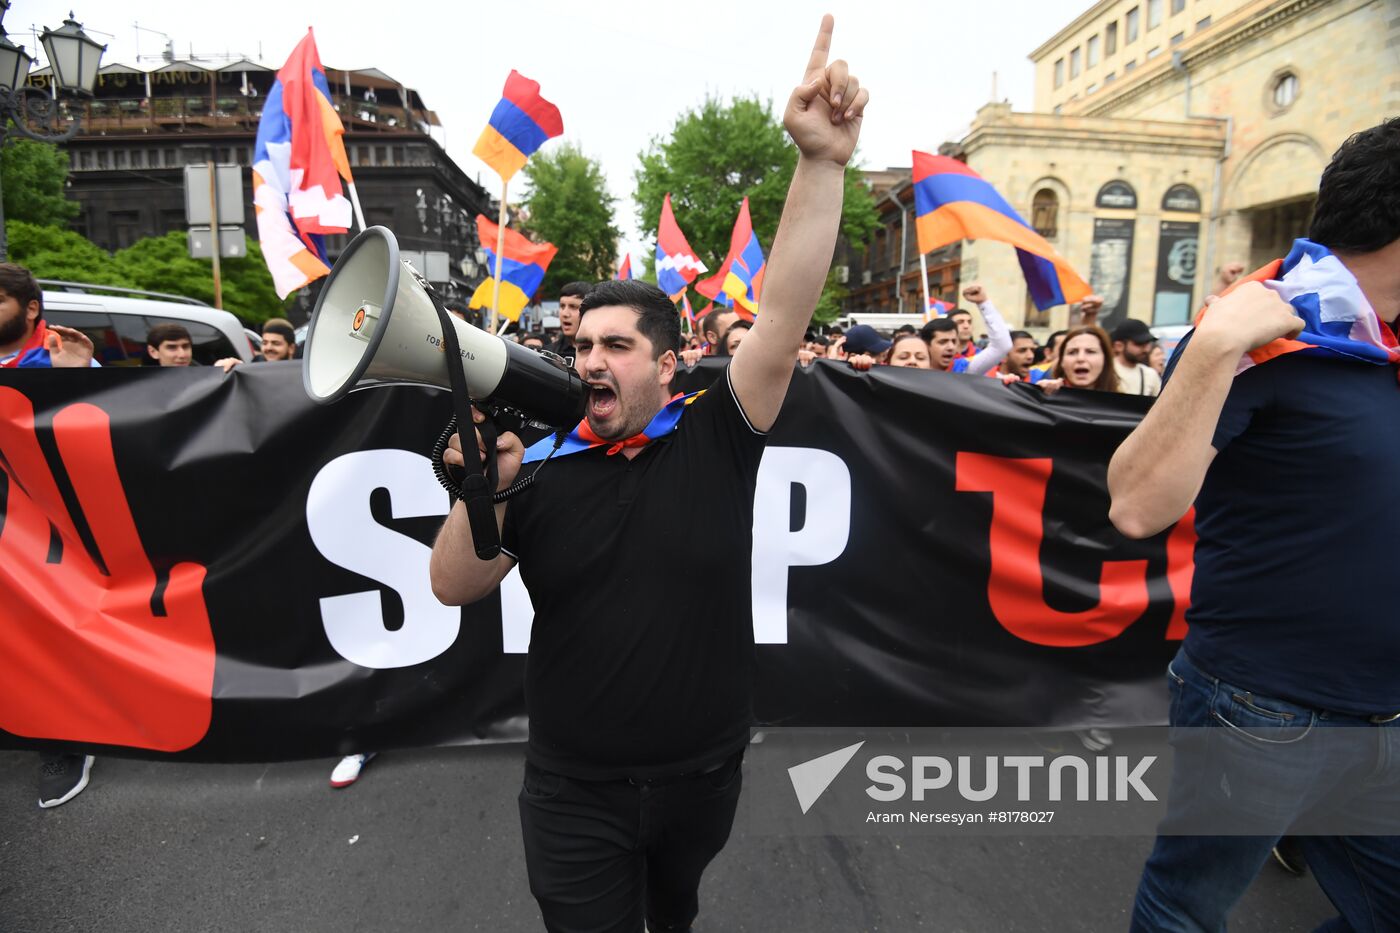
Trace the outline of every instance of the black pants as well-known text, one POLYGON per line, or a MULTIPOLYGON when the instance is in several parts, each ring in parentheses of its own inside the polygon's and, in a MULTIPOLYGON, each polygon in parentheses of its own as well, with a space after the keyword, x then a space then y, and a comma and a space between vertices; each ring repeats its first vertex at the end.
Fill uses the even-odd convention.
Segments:
POLYGON ((698 912, 698 886, 705 868, 727 843, 741 788, 742 749, 713 771, 655 783, 581 781, 543 770, 527 763, 519 801, 528 878, 550 933, 641 933, 644 919, 651 933, 688 931, 698 912))

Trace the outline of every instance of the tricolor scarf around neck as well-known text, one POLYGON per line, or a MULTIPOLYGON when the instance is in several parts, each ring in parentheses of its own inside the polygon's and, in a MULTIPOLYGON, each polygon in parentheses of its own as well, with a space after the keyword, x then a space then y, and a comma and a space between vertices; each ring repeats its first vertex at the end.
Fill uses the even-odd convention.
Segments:
MULTIPOLYGON (((643 446, 675 431, 686 408, 705 392, 701 390, 690 394, 677 394, 659 411, 642 431, 631 437, 621 441, 610 442, 597 436, 591 429, 585 419, 567 436, 555 456, 564 456, 585 451, 601 446, 608 446, 607 456, 613 456, 626 448, 643 446)), ((526 464, 547 459, 554 447, 554 435, 549 435, 534 444, 526 450, 523 460, 526 464)))
MULTIPOLYGON (((1231 286, 1225 294, 1247 281, 1259 281, 1279 294, 1305 322, 1303 330, 1296 338, 1280 338, 1249 352, 1241 359, 1236 375, 1252 367, 1291 353, 1337 357, 1378 365, 1400 365, 1400 345, 1389 325, 1380 319, 1361 290, 1354 276, 1327 248, 1306 239, 1297 239, 1286 258, 1272 262, 1231 286)), ((1195 324, 1199 325, 1209 308, 1204 308, 1196 315, 1195 324)))

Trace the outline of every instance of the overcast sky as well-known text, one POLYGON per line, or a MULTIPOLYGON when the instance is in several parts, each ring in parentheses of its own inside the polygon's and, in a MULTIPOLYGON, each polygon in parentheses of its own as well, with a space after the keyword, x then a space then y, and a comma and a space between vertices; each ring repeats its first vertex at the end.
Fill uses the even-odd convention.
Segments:
POLYGON ((497 194, 499 179, 470 153, 512 67, 541 83, 543 95, 561 108, 566 137, 603 165, 613 194, 624 246, 639 262, 655 232, 638 232, 631 194, 638 153, 656 136, 667 134, 679 114, 711 96, 758 95, 780 109, 803 70, 822 12, 835 15, 833 57, 845 58, 872 96, 857 157, 867 169, 910 164, 910 149, 934 150, 939 143, 962 136, 978 108, 991 98, 995 71, 998 95, 1024 111, 1033 105, 1033 74, 1027 55, 1090 5, 1088 0, 979 0, 971 3, 946 0, 747 0, 689 4, 634 0, 587 3, 576 0, 520 0, 504 3, 450 3, 439 0, 375 3, 360 0, 251 0, 211 4, 147 0, 16 0, 3 24, 14 40, 35 51, 29 28, 58 27, 72 7, 89 34, 110 46, 102 62, 151 67, 166 41, 133 25, 169 35, 178 56, 240 53, 278 68, 309 25, 314 27, 322 62, 332 68, 377 67, 419 93, 445 124, 436 134, 454 160, 497 194))

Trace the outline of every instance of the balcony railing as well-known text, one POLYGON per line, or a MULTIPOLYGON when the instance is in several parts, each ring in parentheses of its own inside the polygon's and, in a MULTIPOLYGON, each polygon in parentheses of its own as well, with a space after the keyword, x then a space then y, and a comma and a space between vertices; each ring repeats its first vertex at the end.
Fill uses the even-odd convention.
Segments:
MULTIPOLYGON (((234 96, 212 98, 206 95, 116 98, 105 97, 69 103, 70 110, 82 115, 84 132, 91 134, 149 132, 153 130, 179 132, 188 129, 240 132, 255 131, 260 120, 265 98, 234 96)), ((334 106, 347 130, 353 132, 419 132, 424 121, 405 108, 381 105, 353 97, 333 95, 334 106)))

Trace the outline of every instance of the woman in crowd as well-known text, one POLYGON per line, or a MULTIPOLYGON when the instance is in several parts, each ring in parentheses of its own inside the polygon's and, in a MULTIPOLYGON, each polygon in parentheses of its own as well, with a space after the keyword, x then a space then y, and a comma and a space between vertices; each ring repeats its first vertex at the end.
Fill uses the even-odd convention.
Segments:
POLYGON ((1118 390, 1118 378, 1113 364, 1112 345, 1106 332, 1100 327, 1092 325, 1076 328, 1068 332, 1060 346, 1060 351, 1050 377, 1034 384, 1049 392, 1065 387, 1113 392, 1118 390))
POLYGON ((913 331, 896 335, 888 352, 888 365, 914 368, 931 369, 932 365, 927 344, 918 333, 913 331))
POLYGON ((1154 344, 1149 356, 1149 366, 1160 376, 1164 374, 1167 358, 1165 352, 1159 342, 1154 344))
POLYGON ((733 357, 740 344, 752 326, 751 322, 740 319, 734 322, 726 331, 722 339, 722 355, 733 357))

